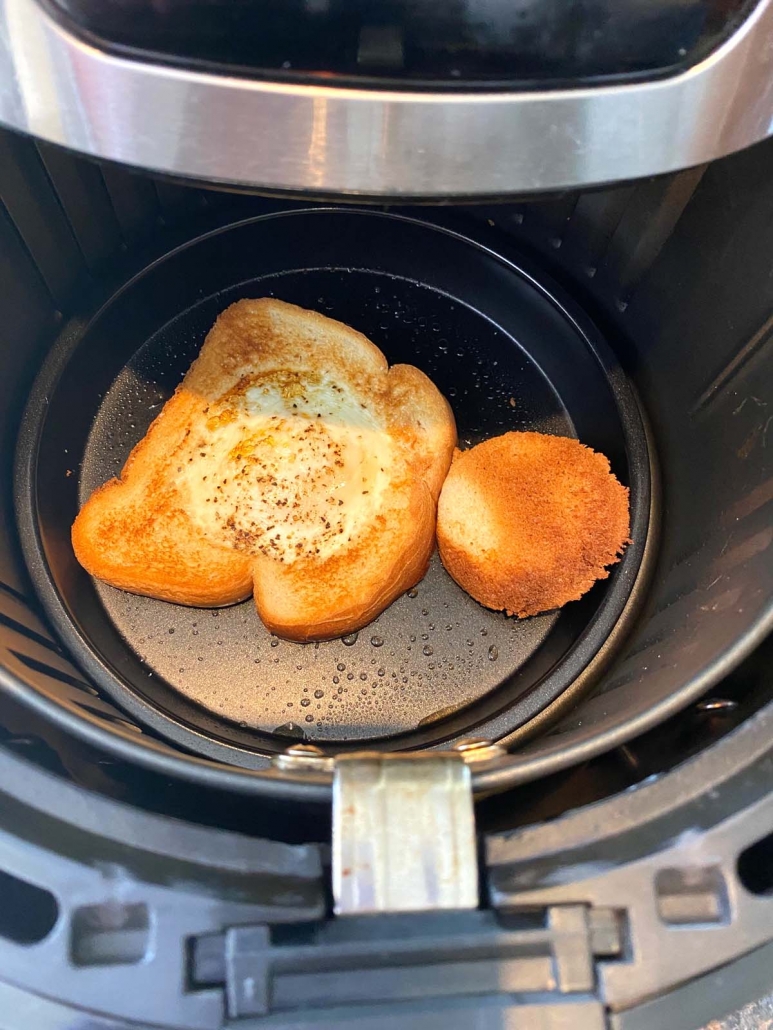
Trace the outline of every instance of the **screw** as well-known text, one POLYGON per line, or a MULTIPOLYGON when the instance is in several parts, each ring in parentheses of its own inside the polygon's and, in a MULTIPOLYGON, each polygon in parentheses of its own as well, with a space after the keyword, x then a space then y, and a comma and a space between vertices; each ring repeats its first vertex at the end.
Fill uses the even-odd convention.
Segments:
POLYGON ((735 711, 738 707, 738 702, 734 700, 725 698, 710 698, 699 701, 696 706, 697 710, 704 713, 717 713, 727 715, 735 711))
POLYGON ((506 754, 506 749, 494 742, 478 738, 470 738, 459 742, 455 746, 455 750, 461 753, 465 762, 489 761, 502 757, 506 754))
POLYGON ((321 748, 314 745, 308 744, 298 743, 287 748, 283 753, 286 757, 295 758, 315 758, 324 757, 324 753, 321 748))

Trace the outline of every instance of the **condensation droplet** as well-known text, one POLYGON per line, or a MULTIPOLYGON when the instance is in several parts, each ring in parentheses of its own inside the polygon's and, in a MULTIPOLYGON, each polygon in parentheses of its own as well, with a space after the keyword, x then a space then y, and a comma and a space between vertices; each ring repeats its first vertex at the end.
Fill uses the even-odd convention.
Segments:
POLYGON ((337 666, 337 670, 340 672, 344 672, 346 667, 344 663, 338 663, 337 666))
POLYGON ((314 721, 314 716, 310 714, 309 714, 305 716, 305 720, 308 724, 314 721))
POLYGON ((270 646, 274 648, 278 646, 280 641, 276 639, 272 639, 270 645, 270 646))
POLYGON ((324 691, 320 689, 318 689, 314 691, 314 696, 317 700, 324 697, 324 691))
POLYGON ((352 646, 357 642, 358 638, 358 632, 353 632, 355 633, 348 634, 342 637, 342 643, 346 646, 352 646))
POLYGON ((384 642, 383 638, 377 635, 372 636, 370 641, 372 646, 377 648, 383 646, 384 642))
POLYGON ((309 707, 311 703, 310 699, 306 698, 303 698, 300 703, 302 707, 309 707))
POLYGON ((336 675, 335 674, 332 678, 332 682, 337 685, 340 681, 338 676, 336 675))
POLYGON ((428 645, 425 645, 422 650, 423 650, 423 654, 426 656, 430 656, 434 654, 432 647, 428 645))
POLYGON ((490 661, 496 661, 499 655, 498 648, 494 645, 490 645, 488 652, 488 656, 490 661))
POLYGON ((419 591, 414 588, 407 591, 407 595, 408 597, 413 599, 417 597, 418 596, 418 592, 419 591))

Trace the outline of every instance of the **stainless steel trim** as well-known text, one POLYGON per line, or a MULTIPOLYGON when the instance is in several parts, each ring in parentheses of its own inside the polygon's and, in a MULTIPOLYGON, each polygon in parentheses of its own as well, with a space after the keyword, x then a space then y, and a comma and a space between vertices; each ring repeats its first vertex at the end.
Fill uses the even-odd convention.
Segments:
POLYGON ((421 753, 408 755, 366 753, 336 758, 333 789, 332 870, 335 911, 340 915, 478 908, 478 870, 470 770, 458 754, 421 753))
POLYGON ((35 0, 0 0, 0 123, 90 155, 160 172, 229 184, 326 194, 402 197, 477 196, 560 189, 641 177, 702 163, 741 148, 773 133, 773 0, 763 0, 736 33, 708 59, 675 78, 626 85, 531 93, 398 92, 305 86, 218 75, 123 59, 90 47, 49 18, 35 0))

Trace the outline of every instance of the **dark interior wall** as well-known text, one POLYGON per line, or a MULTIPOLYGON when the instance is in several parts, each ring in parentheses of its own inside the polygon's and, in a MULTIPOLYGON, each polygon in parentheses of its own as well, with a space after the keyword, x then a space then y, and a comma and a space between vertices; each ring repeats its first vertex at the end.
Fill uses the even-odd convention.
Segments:
MULTIPOLYGON (((767 143, 705 168, 676 220, 662 210, 640 220, 643 234, 655 235, 659 220, 669 231, 662 239, 651 238, 652 260, 637 269, 634 281, 607 306, 618 328, 620 353, 643 398, 657 440, 663 487, 662 542, 652 589, 639 631, 595 698, 560 728, 567 731, 597 713, 613 719, 641 694, 654 706, 691 677, 700 677, 736 660, 736 646, 751 622, 768 610, 773 564, 773 362, 773 148, 767 143)), ((632 233, 631 246, 622 250, 622 266, 631 268, 637 237, 632 233)), ((673 201, 680 176, 664 189, 673 201)))

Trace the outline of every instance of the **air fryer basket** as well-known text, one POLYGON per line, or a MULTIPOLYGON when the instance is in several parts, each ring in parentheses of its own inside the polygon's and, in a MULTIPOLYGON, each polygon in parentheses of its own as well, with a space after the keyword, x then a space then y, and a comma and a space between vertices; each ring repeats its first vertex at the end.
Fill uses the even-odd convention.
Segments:
POLYGON ((437 226, 386 214, 318 209, 259 217, 197 239, 142 272, 75 334, 66 332, 53 349, 30 398, 21 438, 17 483, 22 542, 49 616, 83 668, 127 713, 192 751, 255 769, 294 741, 311 742, 335 753, 367 745, 389 750, 446 745, 473 734, 497 741, 521 727, 575 683, 618 624, 637 580, 650 526, 650 458, 638 406, 613 355, 590 322, 511 260, 437 226), (430 375, 454 407, 462 447, 507 429, 529 429, 575 436, 609 456, 616 472, 631 487, 632 543, 619 566, 582 601, 536 618, 517 620, 482 608, 452 582, 435 555, 427 577, 364 630, 339 640, 304 645, 273 639, 261 625, 251 601, 227 609, 198 610, 133 596, 92 581, 75 563, 68 534, 79 504, 119 469, 197 353, 217 314, 236 298, 271 295, 331 314, 367 333, 393 362, 414 362, 430 375))
MULTIPOLYGON (((422 246, 401 246, 399 267, 384 267, 374 238, 359 239, 364 259, 346 266, 380 272, 392 287, 429 298, 446 314, 456 308, 483 339, 483 365, 465 368, 469 382, 440 383, 474 390, 475 371, 509 352, 527 367, 525 394, 535 414, 569 418, 581 440, 608 451, 618 474, 632 486, 636 519, 649 519, 637 476, 656 452, 662 470, 661 545, 653 541, 632 590, 623 565, 577 605, 558 616, 542 647, 515 656, 473 648, 487 676, 534 669, 542 654, 558 661, 537 690, 512 695, 501 705, 500 686, 487 694, 497 699, 497 713, 516 714, 507 727, 481 708, 485 690, 473 698, 459 695, 421 712, 432 717, 409 743, 394 708, 378 726, 374 717, 357 740, 382 747, 442 746, 472 733, 503 731, 512 751, 498 761, 474 767, 474 788, 487 792, 559 771, 628 741, 699 699, 763 639, 771 624, 771 280, 769 274, 773 149, 768 144, 705 168, 612 190, 452 214, 422 211, 421 221, 454 227, 475 246, 447 235, 433 267, 422 264, 422 246), (577 358, 583 336, 596 352, 601 378, 556 371, 544 339, 535 349, 509 320, 521 313, 512 303, 514 283, 564 323, 566 344, 577 358), (629 379, 647 414, 654 444, 640 463, 644 438, 624 414, 629 379), (497 286, 455 271, 460 245, 479 255, 481 266, 499 265, 497 286), (613 419, 589 431, 583 389, 613 397, 613 419), (590 322, 579 311, 591 311, 627 376, 614 361, 590 322), (613 615, 613 631, 595 637, 591 656, 582 642, 613 615), (570 673, 552 697, 540 691, 562 669, 570 673), (556 288, 542 268, 564 281, 556 288)), ((164 618, 165 665, 143 696, 131 685, 146 636, 127 609, 108 612, 107 591, 97 589, 73 563, 67 539, 69 521, 83 492, 119 467, 128 436, 116 436, 112 454, 100 430, 111 411, 146 411, 175 384, 198 345, 207 323, 232 295, 254 294, 257 279, 276 272, 310 267, 300 256, 313 234, 296 241, 289 265, 275 236, 267 252, 248 254, 247 272, 228 273, 244 257, 237 246, 202 264, 190 284, 156 271, 195 253, 197 245, 174 248, 256 212, 292 210, 289 204, 179 189, 109 167, 96 167, 48 148, 2 137, 11 157, 4 167, 23 171, 2 198, 11 206, 0 220, 0 255, 12 294, 6 324, 14 326, 19 345, 0 349, 0 437, 6 459, 15 442, 16 418, 29 396, 29 415, 19 442, 19 526, 27 537, 24 562, 10 509, 10 467, 6 460, 0 537, 0 678, 6 697, 39 722, 176 782, 218 785, 230 792, 323 800, 329 797, 329 774, 323 768, 287 769, 263 758, 297 739, 306 717, 252 726, 223 713, 207 725, 208 713, 191 698, 186 701, 173 682, 186 660, 177 660, 181 626, 164 618), (141 403, 126 408, 132 369, 144 373, 141 403), (92 355, 77 388, 62 394, 81 354, 92 355), (48 618, 39 617, 29 573, 46 601, 48 618), (184 324, 191 334, 176 340, 165 334, 184 324), (37 393, 29 395, 33 375, 42 366, 37 393)), ((318 306, 320 296, 335 312, 382 343, 393 360, 397 343, 368 304, 361 272, 339 273, 357 286, 350 293, 326 272, 325 291, 302 293, 301 280, 278 276, 271 292, 318 306)), ((369 714, 376 715, 370 669, 378 675, 387 646, 374 647, 369 629, 352 649, 340 644, 342 663, 358 682, 361 670, 369 714)), ((271 664, 303 674, 323 649, 302 649, 303 661, 291 662, 295 646, 262 640, 271 664)), ((315 715, 318 684, 297 684, 291 711, 315 715)), ((337 751, 351 739, 342 721, 327 737, 312 723, 321 746, 337 751)), ((517 411, 508 402, 499 409, 504 425, 469 421, 468 438, 474 431, 499 431, 517 411)), ((387 616, 431 606, 403 597, 387 616)), ((444 374, 436 355, 415 351, 432 375, 444 374)), ((428 634, 462 630, 407 630, 436 653, 428 634)), ((425 677, 436 655, 412 655, 425 677)), ((318 269, 343 266, 336 260, 314 259, 318 269)))

